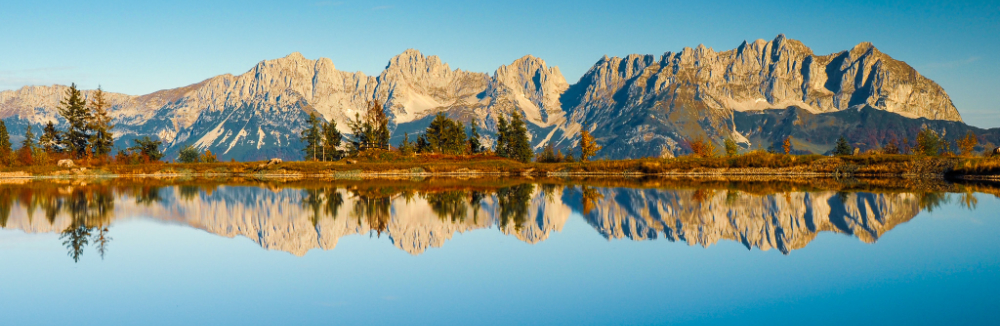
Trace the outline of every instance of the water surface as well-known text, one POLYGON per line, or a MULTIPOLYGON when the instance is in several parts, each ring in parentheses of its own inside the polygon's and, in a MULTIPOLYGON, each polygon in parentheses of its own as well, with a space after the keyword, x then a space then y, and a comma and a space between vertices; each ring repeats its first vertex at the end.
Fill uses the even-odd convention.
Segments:
POLYGON ((853 323, 990 324, 1000 301, 1000 229, 998 192, 991 186, 936 183, 901 186, 899 182, 828 180, 798 182, 615 180, 398 180, 392 181, 120 180, 36 181, 0 184, 0 259, 4 265, 0 294, 4 325, 114 324, 227 324, 250 325, 285 324, 696 324, 853 323))

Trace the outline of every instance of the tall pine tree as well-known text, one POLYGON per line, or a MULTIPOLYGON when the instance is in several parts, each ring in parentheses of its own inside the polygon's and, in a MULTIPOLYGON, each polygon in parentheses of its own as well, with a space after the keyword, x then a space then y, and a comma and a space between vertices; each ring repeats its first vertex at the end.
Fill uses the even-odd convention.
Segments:
POLYGON ((74 82, 67 91, 66 99, 60 102, 62 106, 59 110, 60 115, 67 121, 68 127, 63 136, 63 144, 68 152, 77 157, 83 157, 86 153, 89 140, 89 124, 92 119, 89 111, 86 107, 86 102, 74 82))
POLYGON ((301 133, 301 140, 306 143, 304 150, 306 160, 317 160, 322 158, 321 147, 321 123, 318 119, 315 114, 310 113, 310 115, 307 121, 307 127, 301 133))
POLYGON ((524 122, 518 113, 514 112, 511 118, 511 122, 508 130, 510 138, 508 150, 511 158, 523 162, 530 162, 534 155, 533 149, 531 148, 528 131, 524 122))
POLYGON ((494 151, 497 156, 507 158, 511 157, 509 150, 510 134, 509 125, 504 117, 500 116, 497 120, 497 136, 496 145, 494 151))
POLYGON ((43 148, 46 153, 58 153, 62 151, 62 139, 61 135, 54 125, 52 121, 48 121, 43 129, 43 133, 39 139, 38 144, 43 148))
POLYGON ((478 132, 477 126, 475 122, 471 122, 471 129, 470 133, 468 137, 468 145, 470 154, 478 154, 483 152, 484 150, 483 146, 480 140, 480 136, 478 132))
POLYGON ((98 157, 106 156, 110 154, 114 145, 114 139, 111 130, 114 126, 112 125, 108 110, 111 105, 106 101, 103 90, 99 87, 94 94, 90 104, 91 112, 89 128, 92 132, 90 143, 94 155, 98 157))
POLYGON ((5 124, 1 119, 0 122, 0 162, 5 166, 11 166, 13 162, 13 152, 9 134, 5 124))
POLYGON ((332 161, 342 159, 343 154, 340 148, 342 141, 342 135, 337 126, 336 120, 334 120, 329 123, 324 125, 323 132, 323 155, 326 161, 332 161))

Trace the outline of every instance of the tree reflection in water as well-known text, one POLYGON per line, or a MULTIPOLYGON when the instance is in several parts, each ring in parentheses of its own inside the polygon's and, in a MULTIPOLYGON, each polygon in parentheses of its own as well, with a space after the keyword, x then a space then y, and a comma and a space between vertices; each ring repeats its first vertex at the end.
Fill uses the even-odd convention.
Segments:
POLYGON ((505 228, 508 224, 513 223, 515 230, 521 230, 527 220, 529 205, 534 188, 534 184, 521 184, 516 186, 500 188, 497 192, 497 203, 500 212, 499 217, 499 228, 505 228))
MULTIPOLYGON (((113 180, 88 184, 77 181, 30 181, 24 184, 0 184, 0 227, 35 229, 34 212, 39 209, 56 232, 68 255, 77 263, 90 245, 103 260, 113 239, 108 234, 118 200, 119 211, 150 208, 152 212, 205 212, 204 207, 220 208, 209 219, 235 207, 260 216, 293 213, 287 224, 308 216, 315 236, 325 238, 332 228, 348 226, 380 237, 397 218, 405 228, 395 231, 435 234, 440 229, 457 231, 495 226, 507 235, 513 233, 531 243, 545 238, 550 230, 559 230, 571 210, 577 212, 606 238, 654 239, 658 233, 669 239, 707 246, 721 240, 739 241, 750 247, 777 248, 784 253, 805 246, 818 232, 835 232, 856 236, 867 242, 875 242, 883 233, 923 211, 934 211, 951 202, 953 192, 958 205, 972 210, 978 205, 977 193, 1000 194, 994 185, 933 183, 931 187, 883 188, 862 183, 846 186, 838 183, 829 188, 760 182, 735 182, 676 184, 657 180, 645 185, 634 185, 625 181, 588 180, 581 182, 553 179, 537 181, 497 179, 479 183, 449 179, 424 181, 350 181, 286 183, 239 180, 241 186, 220 196, 201 196, 230 181, 113 180), (274 206, 290 203, 303 209, 262 212, 259 205, 266 197, 274 206), (428 221, 410 215, 425 208, 438 218, 428 221), (344 214, 350 218, 333 224, 322 221, 328 218, 336 222, 343 206, 350 207, 344 214), (815 215, 815 204, 829 214, 815 215), (175 198, 163 189, 173 189, 175 198), (163 202, 165 197, 179 200, 163 202)), ((242 217, 221 216, 222 230, 247 230, 247 237, 254 237, 254 225, 232 226, 225 223, 240 223, 242 217)), ((192 225, 205 225, 197 215, 180 215, 192 225)), ((259 223, 284 223, 283 218, 259 223)))

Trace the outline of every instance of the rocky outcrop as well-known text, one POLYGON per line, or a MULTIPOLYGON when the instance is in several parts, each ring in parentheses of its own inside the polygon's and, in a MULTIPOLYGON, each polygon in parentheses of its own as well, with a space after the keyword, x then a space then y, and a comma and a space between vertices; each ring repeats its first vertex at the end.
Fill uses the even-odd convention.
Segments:
MULTIPOLYGON (((370 101, 381 100, 390 119, 394 143, 401 140, 403 133, 419 134, 435 114, 442 113, 480 127, 487 139, 494 132, 497 119, 517 112, 524 117, 535 149, 551 144, 558 148, 574 146, 582 129, 590 130, 605 149, 598 155, 616 158, 657 156, 685 151, 681 144, 685 138, 707 137, 716 141, 729 137, 748 145, 750 141, 734 126, 734 112, 750 112, 794 106, 816 113, 838 112, 859 107, 869 107, 913 118, 961 122, 959 114, 944 90, 903 62, 892 58, 865 42, 849 50, 827 55, 817 55, 802 43, 780 35, 772 41, 745 42, 732 50, 721 52, 702 46, 660 55, 635 55, 602 58, 575 84, 569 85, 558 69, 529 54, 489 74, 453 69, 436 56, 428 56, 412 49, 392 58, 378 77, 338 70, 328 58, 309 60, 297 52, 278 59, 263 61, 242 75, 220 75, 192 85, 139 96, 108 93, 119 147, 127 147, 130 139, 143 136, 156 136, 165 142, 171 155, 186 144, 213 151, 223 159, 301 158, 301 143, 298 136, 310 113, 335 122, 347 133, 347 120, 364 111, 370 101)), ((28 124, 38 127, 48 121, 61 121, 56 112, 66 86, 28 86, 19 90, 0 92, 0 115, 19 135, 28 124)))

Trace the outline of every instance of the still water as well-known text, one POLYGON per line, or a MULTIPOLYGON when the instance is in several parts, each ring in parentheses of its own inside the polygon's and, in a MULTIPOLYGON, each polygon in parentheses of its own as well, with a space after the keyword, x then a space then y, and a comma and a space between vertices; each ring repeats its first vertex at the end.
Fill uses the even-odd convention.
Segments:
POLYGON ((120 180, 24 181, 0 184, 0 300, 0 325, 258 325, 479 324, 502 325, 806 324, 996 324, 1000 292, 1000 191, 990 185, 923 184, 904 186, 892 181, 712 182, 641 180, 398 180, 392 181, 120 180))

